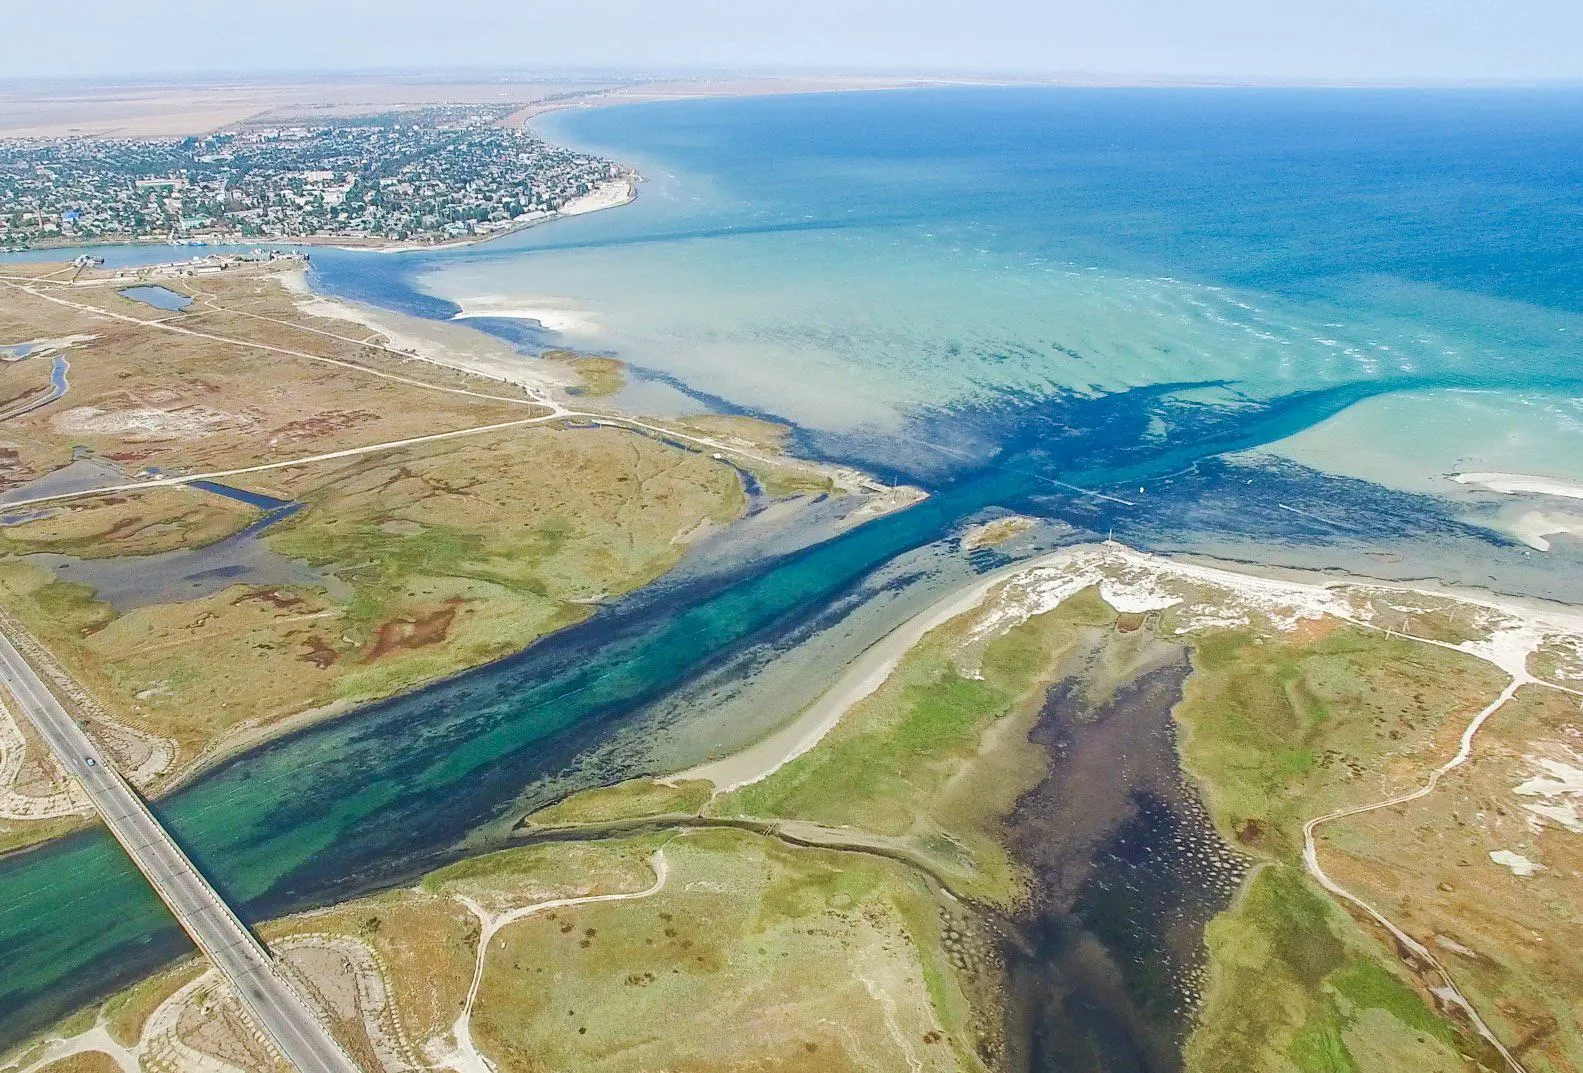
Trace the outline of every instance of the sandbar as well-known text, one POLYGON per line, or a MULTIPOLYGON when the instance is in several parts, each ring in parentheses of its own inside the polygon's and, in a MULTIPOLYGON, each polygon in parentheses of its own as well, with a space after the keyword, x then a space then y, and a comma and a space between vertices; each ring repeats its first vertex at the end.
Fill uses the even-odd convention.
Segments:
POLYGON ((1583 482, 1540 475, 1500 472, 1467 472, 1453 475, 1451 479, 1462 484, 1481 486, 1501 494, 1532 493, 1578 499, 1583 499, 1583 482))
POLYGON ((574 374, 526 356, 502 340, 467 326, 432 320, 325 296, 311 289, 302 270, 283 274, 282 283, 293 294, 296 306, 302 314, 357 324, 383 337, 388 348, 443 367, 520 386, 542 399, 577 383, 574 374))
POLYGON ((969 586, 948 595, 867 648, 823 695, 790 723, 737 753, 691 768, 662 780, 668 783, 702 779, 711 782, 719 794, 762 780, 816 746, 854 705, 878 690, 905 656, 929 631, 979 606, 999 583, 1024 571, 1068 561, 1072 550, 1066 549, 1045 556, 1013 564, 975 579, 969 586))

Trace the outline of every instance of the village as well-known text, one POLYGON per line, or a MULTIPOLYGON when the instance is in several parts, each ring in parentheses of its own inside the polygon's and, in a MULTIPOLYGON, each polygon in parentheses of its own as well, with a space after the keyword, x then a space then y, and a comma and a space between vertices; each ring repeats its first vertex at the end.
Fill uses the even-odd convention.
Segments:
POLYGON ((518 126, 503 126, 499 110, 436 107, 303 125, 244 125, 202 137, 171 140, 64 138, 0 140, 0 248, 13 250, 133 239, 177 242, 341 240, 356 244, 433 243, 494 234, 548 217, 579 196, 629 176, 622 165, 547 143, 518 126))

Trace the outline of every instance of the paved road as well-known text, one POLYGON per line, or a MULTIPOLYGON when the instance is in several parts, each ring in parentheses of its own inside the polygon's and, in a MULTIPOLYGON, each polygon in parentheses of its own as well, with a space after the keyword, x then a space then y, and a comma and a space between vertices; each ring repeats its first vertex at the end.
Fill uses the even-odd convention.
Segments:
POLYGON ((7 637, 0 633, 0 679, 67 769, 80 781, 109 828, 191 937, 231 984, 247 1010, 299 1073, 359 1073, 358 1069, 278 972, 270 955, 196 869, 140 799, 57 700, 7 637))

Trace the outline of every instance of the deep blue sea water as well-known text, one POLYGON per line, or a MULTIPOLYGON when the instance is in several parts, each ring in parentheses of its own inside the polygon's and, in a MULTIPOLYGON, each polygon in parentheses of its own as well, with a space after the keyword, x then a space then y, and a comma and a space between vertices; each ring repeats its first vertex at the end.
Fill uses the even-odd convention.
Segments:
MULTIPOLYGON (((987 506, 1009 506, 1149 547, 1211 549, 1253 558, 1444 576, 1583 601, 1579 548, 1563 537, 1542 554, 1502 534, 1505 501, 1443 480, 1448 468, 1502 468, 1583 477, 1578 333, 1583 331, 1583 94, 966 89, 652 104, 559 114, 547 129, 637 165, 649 179, 634 206, 562 221, 468 250, 401 256, 314 251, 315 281, 327 291, 435 318, 463 308, 514 315, 472 322, 532 346, 565 343, 616 354, 671 386, 795 424, 803 448, 925 483, 934 494, 925 504, 784 557, 653 587, 511 659, 275 742, 222 766, 159 805, 203 867, 253 916, 280 913, 412 877, 506 815, 630 715, 753 645, 788 639, 895 557, 942 539, 987 506)), ((183 941, 114 847, 93 832, 0 863, 0 1039, 7 1039, 167 958, 183 941)), ((1531 502, 1525 508, 1565 514, 1566 504, 1531 502)))

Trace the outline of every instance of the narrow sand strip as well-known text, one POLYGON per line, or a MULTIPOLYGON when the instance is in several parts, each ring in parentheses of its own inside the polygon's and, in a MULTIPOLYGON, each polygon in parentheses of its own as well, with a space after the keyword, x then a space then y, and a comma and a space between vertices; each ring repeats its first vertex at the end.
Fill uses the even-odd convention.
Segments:
POLYGON ((1454 474, 1451 479, 1461 484, 1478 485, 1501 494, 1532 493, 1578 499, 1583 499, 1583 485, 1574 481, 1539 475, 1499 472, 1469 472, 1454 474))
POLYGON ((1074 549, 1065 549, 1041 557, 1011 565, 978 578, 968 587, 950 594, 879 640, 860 655, 835 684, 793 721, 748 748, 726 757, 699 765, 663 780, 668 783, 702 779, 712 782, 719 794, 762 780, 814 747, 852 707, 881 687, 902 659, 931 630, 980 605, 996 585, 1017 574, 1043 566, 1055 566, 1070 560, 1074 549))

